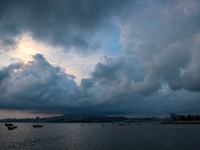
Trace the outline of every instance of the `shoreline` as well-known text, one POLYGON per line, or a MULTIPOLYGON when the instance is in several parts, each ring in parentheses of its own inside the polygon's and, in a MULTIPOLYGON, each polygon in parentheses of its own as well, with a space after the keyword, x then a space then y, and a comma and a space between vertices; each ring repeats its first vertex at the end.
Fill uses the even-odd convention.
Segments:
POLYGON ((200 121, 171 121, 169 122, 163 122, 160 124, 200 124, 200 121))

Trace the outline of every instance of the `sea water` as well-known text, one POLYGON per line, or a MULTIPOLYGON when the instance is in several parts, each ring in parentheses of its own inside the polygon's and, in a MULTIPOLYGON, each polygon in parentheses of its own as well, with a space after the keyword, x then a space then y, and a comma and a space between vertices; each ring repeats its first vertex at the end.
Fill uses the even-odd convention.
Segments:
POLYGON ((13 123, 19 127, 13 130, 8 130, 4 125, 4 123, 0 123, 0 150, 200 150, 200 125, 196 124, 192 125, 169 125, 162 125, 151 123, 141 123, 143 124, 133 123, 127 124, 124 126, 118 126, 118 124, 106 123, 103 124, 99 123, 84 123, 83 125, 80 123, 43 123, 44 126, 41 128, 33 128, 31 123, 13 123))

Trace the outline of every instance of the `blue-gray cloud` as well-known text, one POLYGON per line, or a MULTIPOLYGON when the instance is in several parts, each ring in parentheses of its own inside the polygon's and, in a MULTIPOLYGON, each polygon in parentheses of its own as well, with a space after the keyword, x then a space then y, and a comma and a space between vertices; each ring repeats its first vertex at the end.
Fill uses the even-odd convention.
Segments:
POLYGON ((3 47, 13 45, 15 36, 19 35, 24 32, 30 32, 35 39, 45 41, 53 45, 61 45, 67 48, 72 47, 76 47, 78 51, 83 51, 95 48, 98 44, 93 39, 98 31, 111 28, 110 22, 113 17, 117 20, 121 30, 120 41, 123 46, 122 50, 125 55, 115 57, 103 56, 99 62, 95 65, 94 70, 90 73, 90 77, 82 79, 79 86, 74 82, 75 76, 67 74, 67 70, 65 70, 59 66, 53 66, 40 54, 33 55, 33 60, 25 64, 20 63, 12 64, 0 70, 0 105, 1 109, 29 109, 41 111, 76 113, 123 114, 165 114, 171 112, 190 113, 195 112, 199 112, 200 107, 199 103, 200 93, 200 43, 200 23, 199 19, 200 13, 200 2, 196 0, 190 1, 185 0, 181 1, 162 1, 158 0, 146 1, 98 1, 63 1, 20 1, 18 2, 2 1, 0 12, 0 26, 1 33, 0 37, 3 47))
POLYGON ((60 67, 52 65, 46 60, 44 56, 40 54, 32 55, 33 60, 25 64, 19 63, 12 64, 0 70, 0 109, 23 110, 31 110, 49 113, 63 113, 84 115, 105 114, 137 114, 144 115, 148 114, 150 115, 165 114, 169 112, 174 112, 174 111, 182 113, 191 112, 198 112, 199 107, 198 102, 199 92, 196 93, 184 90, 173 91, 165 87, 159 88, 159 91, 151 95, 141 94, 141 91, 135 90, 135 85, 142 82, 141 74, 144 72, 138 72, 132 64, 131 60, 121 57, 111 58, 104 55, 91 74, 91 77, 82 79, 80 85, 77 85, 74 80, 76 76, 65 73, 68 71, 60 67))
POLYGON ((72 47, 79 51, 85 51, 91 49, 95 49, 100 46, 99 41, 94 40, 96 34, 104 29, 111 29, 111 23, 113 16, 120 13, 124 9, 123 5, 124 6, 131 3, 131 1, 127 1, 113 0, 108 1, 88 0, 89 1, 82 0, 78 1, 70 0, 61 0, 53 1, 55 0, 42 1, 38 0, 32 1, 20 0, 22 1, 15 1, 10 0, 6 1, 1 1, 0 12, 0 33, 1 31, 0 39, 4 45, 4 47, 7 46, 14 45, 15 41, 14 38, 19 35, 25 32, 29 32, 35 39, 43 41, 55 46, 64 46, 66 51, 72 47))
POLYGON ((126 17, 127 18, 119 18, 119 22, 121 25, 122 32, 121 37, 121 42, 123 45, 123 51, 128 55, 137 63, 134 64, 140 66, 139 70, 144 70, 143 80, 135 85, 134 88, 135 92, 139 92, 144 95, 149 95, 159 90, 164 82, 168 85, 170 89, 175 90, 184 89, 192 91, 199 91, 200 85, 196 84, 199 80, 199 66, 200 62, 198 58, 200 53, 199 48, 199 38, 200 30, 199 25, 200 5, 199 1, 166 1, 140 1, 135 3, 134 7, 126 17))
POLYGON ((52 66, 41 54, 37 54, 33 56, 33 61, 30 61, 26 64, 13 64, 8 66, 4 68, 0 71, 1 77, 1 82, 0 86, 1 90, 1 109, 40 109, 47 110, 52 107, 52 110, 56 106, 61 106, 69 103, 65 101, 68 96, 76 85, 74 81, 75 76, 66 74, 64 69, 58 66, 52 66), (12 106, 9 105, 12 103, 12 106))

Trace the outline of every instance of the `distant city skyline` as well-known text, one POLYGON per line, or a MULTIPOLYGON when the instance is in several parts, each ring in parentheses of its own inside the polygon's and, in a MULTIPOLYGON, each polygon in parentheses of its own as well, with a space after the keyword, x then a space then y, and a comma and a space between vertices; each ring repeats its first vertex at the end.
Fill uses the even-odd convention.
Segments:
POLYGON ((31 117, 41 116, 41 117, 65 114, 74 115, 107 115, 114 116, 118 115, 127 116, 165 116, 172 112, 179 114, 200 114, 200 23, 199 19, 200 11, 200 1, 196 0, 128 0, 124 1, 120 0, 97 1, 93 0, 79 1, 70 0, 46 1, 36 0, 32 1, 20 0, 22 1, 2 0, 0 6, 0 118, 31 117))

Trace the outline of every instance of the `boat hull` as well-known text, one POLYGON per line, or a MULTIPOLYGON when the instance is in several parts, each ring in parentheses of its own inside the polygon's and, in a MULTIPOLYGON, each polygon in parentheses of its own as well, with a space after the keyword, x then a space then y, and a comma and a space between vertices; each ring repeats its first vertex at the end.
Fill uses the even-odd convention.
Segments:
POLYGON ((14 124, 8 123, 7 123, 4 125, 8 127, 9 126, 14 126, 14 124))
POLYGON ((43 127, 43 125, 33 125, 34 128, 38 128, 43 127))
POLYGON ((13 126, 8 126, 8 128, 7 126, 8 130, 12 130, 16 128, 13 126))

